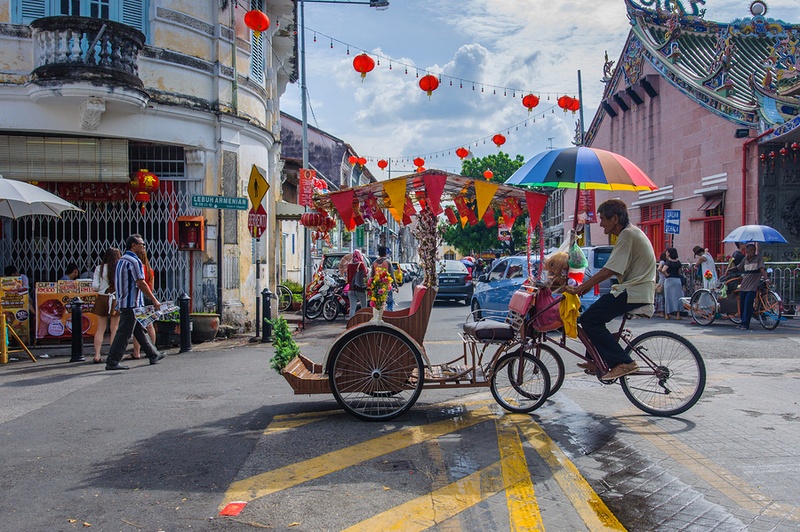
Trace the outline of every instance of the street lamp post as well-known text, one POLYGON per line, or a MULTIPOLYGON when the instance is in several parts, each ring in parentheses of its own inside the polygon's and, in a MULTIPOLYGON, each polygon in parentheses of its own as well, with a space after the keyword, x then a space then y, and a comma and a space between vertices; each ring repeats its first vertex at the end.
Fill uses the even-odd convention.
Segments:
MULTIPOLYGON (((310 168, 308 138, 307 101, 307 85, 305 53, 306 49, 305 30, 305 15, 304 7, 306 2, 317 3, 368 5, 380 11, 388 9, 389 5, 389 0, 298 0, 300 5, 300 63, 301 114, 302 130, 302 165, 304 169, 310 168)), ((305 324, 305 319, 307 300, 305 296, 305 287, 307 287, 311 277, 311 242, 308 228, 304 229, 304 278, 302 320, 303 328, 305 324)), ((308 211, 307 205, 304 210, 308 211)))

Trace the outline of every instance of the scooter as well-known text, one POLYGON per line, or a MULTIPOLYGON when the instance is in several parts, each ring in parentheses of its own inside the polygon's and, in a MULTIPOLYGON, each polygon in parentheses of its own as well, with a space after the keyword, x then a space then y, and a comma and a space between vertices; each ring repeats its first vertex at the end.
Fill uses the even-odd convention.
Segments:
POLYGON ((344 290, 346 283, 343 279, 337 279, 338 285, 329 294, 323 305, 323 309, 322 313, 323 317, 326 321, 334 321, 340 312, 345 316, 348 316, 350 311, 350 306, 349 299, 344 290))
POLYGON ((322 314, 324 304, 338 283, 334 277, 330 275, 325 275, 321 284, 316 288, 316 292, 313 292, 313 287, 310 285, 307 291, 307 298, 305 313, 306 319, 315 319, 322 314))

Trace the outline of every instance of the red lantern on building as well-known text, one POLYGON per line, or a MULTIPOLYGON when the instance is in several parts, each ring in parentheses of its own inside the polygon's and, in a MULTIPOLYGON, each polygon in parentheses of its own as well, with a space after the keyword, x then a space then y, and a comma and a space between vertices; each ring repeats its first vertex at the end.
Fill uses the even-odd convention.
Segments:
POLYGON ((532 94, 528 94, 522 98, 522 102, 523 106, 527 108, 529 113, 540 103, 540 99, 536 96, 532 94))
POLYGON ((565 95, 558 98, 557 103, 560 108, 565 112, 570 109, 570 107, 572 104, 573 98, 570 97, 565 95))
POLYGON ((483 172, 483 175, 485 179, 490 180, 493 178, 493 173, 491 170, 487 170, 483 172))
POLYGON ((358 157, 354 155, 350 155, 348 159, 349 163, 354 165, 355 164, 358 162, 358 157))
POLYGON ((463 147, 459 147, 455 152, 458 157, 463 160, 464 159, 469 155, 469 151, 465 148, 463 147))
POLYGON ((498 148, 506 142, 506 137, 501 134, 497 134, 492 137, 492 142, 495 143, 498 148))
POLYGON ((377 166, 382 170, 385 170, 388 166, 388 161, 382 159, 377 162, 377 166))
POLYGON ((306 227, 319 227, 323 223, 324 217, 322 214, 315 212, 309 212, 301 215, 300 224, 306 227))
POLYGON ((366 165, 367 161, 366 158, 362 157, 359 157, 357 160, 358 164, 362 166, 366 165))
POLYGON ((568 110, 570 111, 574 114, 576 112, 580 109, 580 100, 579 100, 575 98, 571 98, 572 102, 571 100, 568 110))
POLYGON ((141 204, 141 211, 144 216, 145 213, 145 203, 150 200, 150 193, 157 191, 159 187, 159 180, 157 176, 146 169, 141 169, 133 175, 130 182, 130 188, 135 194, 134 199, 141 204))
POLYGON ((793 162, 797 162, 797 152, 799 148, 800 150, 800 144, 797 143, 799 142, 794 142, 791 144, 791 148, 793 152, 793 162))
POLYGON ((782 147, 779 151, 780 155, 784 157, 787 155, 788 155, 789 150, 785 147, 782 147))
POLYGON ((437 89, 439 85, 439 81, 435 76, 428 74, 420 79, 419 86, 422 90, 426 92, 430 99, 433 91, 437 89))
POLYGON ((365 77, 367 73, 373 70, 375 66, 375 62, 370 56, 365 53, 363 53, 356 56, 353 60, 353 66, 355 70, 361 74, 362 82, 365 77))
POLYGON ((415 166, 420 167, 424 166, 425 162, 424 158, 418 157, 414 159, 413 162, 415 166))
POLYGON ((264 12, 257 10, 251 10, 246 13, 244 17, 244 21, 248 28, 254 31, 261 32, 267 30, 270 25, 270 20, 264 12))

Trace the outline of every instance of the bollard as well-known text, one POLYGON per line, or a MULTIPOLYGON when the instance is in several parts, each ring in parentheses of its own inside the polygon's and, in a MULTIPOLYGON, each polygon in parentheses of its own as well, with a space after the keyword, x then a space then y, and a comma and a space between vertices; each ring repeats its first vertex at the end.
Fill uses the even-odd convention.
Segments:
POLYGON ((270 341, 271 337, 272 324, 271 323, 271 302, 272 294, 268 287, 265 287, 262 293, 262 305, 263 327, 263 333, 261 341, 263 343, 270 341))
POLYGON ((191 335, 190 306, 191 298, 186 293, 182 293, 179 297, 178 301, 180 321, 180 346, 179 353, 187 352, 192 350, 191 335))
POLYGON ((85 303, 77 296, 71 303, 71 322, 72 326, 71 337, 71 357, 69 362, 81 362, 86 360, 83 354, 83 324, 82 305, 85 303))

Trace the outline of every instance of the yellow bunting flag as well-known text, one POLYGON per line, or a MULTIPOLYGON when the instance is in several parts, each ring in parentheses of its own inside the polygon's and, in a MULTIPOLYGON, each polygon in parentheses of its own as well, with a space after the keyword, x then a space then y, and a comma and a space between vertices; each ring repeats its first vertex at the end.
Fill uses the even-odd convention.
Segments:
POLYGON ((482 218, 490 204, 499 186, 498 184, 485 181, 479 181, 477 180, 474 182, 477 206, 477 217, 482 218))
POLYGON ((402 222, 402 215, 405 206, 406 188, 407 182, 405 178, 401 178, 397 179, 394 179, 383 182, 383 187, 391 208, 390 211, 392 215, 398 222, 402 222))

